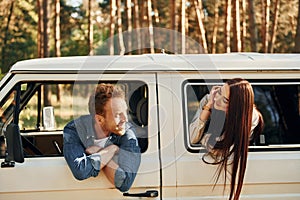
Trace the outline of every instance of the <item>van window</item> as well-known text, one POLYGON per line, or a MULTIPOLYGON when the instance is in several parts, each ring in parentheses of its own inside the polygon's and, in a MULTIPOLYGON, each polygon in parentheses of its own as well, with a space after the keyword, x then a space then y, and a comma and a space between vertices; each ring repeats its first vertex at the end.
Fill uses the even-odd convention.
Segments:
POLYGON ((7 124, 13 120, 13 113, 15 105, 16 92, 15 88, 9 92, 5 97, 3 101, 0 102, 0 135, 4 135, 4 131, 6 127, 7 124), (9 118, 10 115, 10 120, 9 118))
MULTIPOLYGON (((55 82, 57 81, 47 82, 28 82, 22 81, 20 89, 21 89, 18 124, 20 129, 24 152, 25 157, 48 156, 63 156, 63 128, 68 122, 82 115, 89 114, 88 109, 88 102, 90 94, 93 92, 97 83, 89 81, 55 82)), ((141 148, 142 152, 145 152, 148 146, 148 132, 147 128, 148 116, 148 89, 146 83, 139 81, 109 81, 109 83, 117 83, 124 88, 129 109, 128 112, 129 121, 136 127, 137 135, 141 148)), ((1 102, 1 136, 5 128, 12 120, 14 107, 14 97, 15 89, 1 102)))
MULTIPOLYGON (((264 119, 265 125, 263 132, 260 136, 250 142, 250 150, 269 150, 300 149, 300 143, 300 83, 296 81, 293 82, 285 80, 279 81, 266 80, 268 81, 249 80, 253 87, 255 98, 255 104, 262 114, 264 119)), ((184 115, 185 120, 184 124, 185 130, 185 146, 191 151, 198 151, 202 149, 201 144, 191 144, 189 137, 189 126, 197 112, 201 98, 208 94, 211 87, 221 83, 211 81, 210 83, 205 83, 201 81, 191 80, 184 83, 182 88, 184 99, 184 115)))

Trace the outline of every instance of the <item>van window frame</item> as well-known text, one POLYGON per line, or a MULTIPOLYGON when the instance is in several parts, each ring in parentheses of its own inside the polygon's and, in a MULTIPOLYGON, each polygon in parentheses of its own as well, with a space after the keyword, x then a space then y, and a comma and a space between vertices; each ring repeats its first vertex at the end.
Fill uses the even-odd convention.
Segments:
MULTIPOLYGON (((183 116, 184 142, 185 148, 192 153, 203 153, 207 151, 201 144, 197 145, 191 145, 189 137, 189 122, 192 118, 191 117, 189 121, 189 112, 187 94, 187 86, 193 86, 197 85, 206 87, 210 89, 213 85, 220 84, 224 84, 227 79, 221 80, 214 80, 188 79, 183 82, 181 86, 183 99, 182 104, 183 112, 184 118, 183 116)), ((257 146, 249 145, 249 151, 252 152, 278 151, 300 151, 300 143, 296 144, 285 144, 263 145, 257 146)), ((253 86, 262 86, 267 85, 265 86, 276 85, 296 85, 300 88, 300 81, 297 79, 284 79, 280 80, 268 79, 260 80, 262 79, 247 79, 251 84, 253 86)), ((300 101, 300 96, 298 96, 298 97, 300 101)), ((201 98, 198 99, 201 100, 201 98)))
MULTIPOLYGON (((17 111, 15 105, 12 109, 12 114, 10 114, 9 119, 3 125, 4 129, 13 119, 15 122, 15 118, 14 114, 17 113, 18 115, 16 123, 19 125, 20 121, 19 117, 21 113, 27 105, 31 98, 36 95, 37 92, 41 92, 40 89, 41 85, 48 85, 71 84, 72 88, 77 84, 82 84, 95 85, 98 83, 110 83, 114 84, 119 83, 124 83, 125 94, 127 102, 129 108, 130 95, 134 92, 130 92, 126 87, 126 84, 130 83, 132 87, 136 87, 134 91, 141 87, 145 87, 145 94, 147 102, 147 115, 149 112, 149 105, 148 107, 149 99, 149 87, 147 83, 141 80, 119 80, 115 79, 115 80, 77 80, 21 80, 18 82, 16 82, 12 88, 1 102, 2 103, 8 100, 8 96, 13 95, 14 101, 18 92, 17 89, 19 89, 21 94, 21 89, 23 84, 30 84, 34 90, 30 91, 24 91, 25 95, 22 101, 18 106, 17 111)), ((48 135, 56 137, 60 135, 62 136, 62 129, 60 128, 56 130, 41 130, 40 127, 37 127, 32 129, 32 128, 21 130, 20 129, 20 133, 22 137, 23 145, 29 146, 31 149, 32 155, 25 155, 26 158, 47 157, 59 157, 63 156, 63 153, 51 154, 43 155, 35 146, 31 144, 31 140, 23 139, 26 137, 34 137, 35 134, 44 132, 46 134, 41 134, 38 136, 46 136, 48 135)), ((147 124, 139 124, 129 121, 138 129, 140 125, 146 133, 147 137, 141 137, 137 139, 142 142, 143 142, 144 146, 141 153, 143 153, 147 151, 149 144, 149 132, 147 124)), ((37 120, 41 120, 36 122, 38 124, 42 124, 42 116, 39 116, 40 113, 37 113, 37 120)), ((128 115, 129 117, 133 114, 128 109, 128 115)), ((149 115, 146 116, 146 121, 148 121, 149 115)), ((38 111, 37 107, 35 112, 42 112, 38 111)), ((60 149, 64 149, 63 148, 62 144, 60 149)), ((20 98, 19 101, 21 101, 22 94, 20 98)), ((145 135, 143 132, 143 136, 145 135)), ((88 105, 85 106, 88 107, 88 105)), ((145 122, 145 116, 144 119, 145 122)))

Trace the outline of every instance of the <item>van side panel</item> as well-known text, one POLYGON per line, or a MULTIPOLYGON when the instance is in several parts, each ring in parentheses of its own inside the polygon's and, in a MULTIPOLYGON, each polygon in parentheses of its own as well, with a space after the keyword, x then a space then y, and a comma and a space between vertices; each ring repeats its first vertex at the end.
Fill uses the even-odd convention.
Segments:
MULTIPOLYGON (((172 120, 174 134, 165 140, 173 140, 176 147, 176 156, 175 160, 177 173, 177 198, 192 199, 226 199, 228 192, 228 187, 223 188, 224 179, 222 176, 214 188, 215 178, 216 166, 204 164, 201 159, 204 153, 192 153, 187 150, 188 146, 184 145, 184 141, 188 140, 185 129, 185 125, 182 116, 185 116, 183 107, 182 84, 189 79, 201 80, 205 77, 204 83, 210 80, 215 80, 217 76, 226 79, 237 77, 242 77, 246 79, 258 79, 265 80, 266 78, 273 79, 291 78, 300 80, 300 74, 286 73, 285 74, 272 72, 258 73, 235 73, 233 72, 212 74, 208 72, 207 74, 187 73, 174 73, 168 77, 163 76, 165 82, 170 82, 169 89, 172 94, 171 102, 173 106, 167 106, 166 111, 170 117, 168 120, 172 120)), ((300 175, 299 171, 300 167, 300 151, 261 151, 259 152, 250 152, 248 162, 245 180, 242 192, 241 199, 300 199, 300 175)))
MULTIPOLYGON (((68 199, 128 199, 134 199, 137 197, 123 197, 123 194, 116 189, 107 179, 104 174, 100 172, 99 176, 81 181, 76 180, 69 169, 65 160, 62 156, 45 157, 43 156, 37 156, 32 158, 25 158, 25 162, 21 164, 17 163, 14 168, 0 168, 0 199, 38 199, 59 199, 63 200, 68 199)), ((155 75, 149 73, 142 76, 139 74, 118 74, 113 74, 23 74, 16 74, 12 80, 2 91, 8 92, 17 83, 22 81, 25 82, 36 81, 45 82, 49 81, 53 82, 58 81, 89 81, 93 80, 98 83, 99 78, 104 81, 132 81, 141 80, 147 84, 148 90, 148 108, 151 118, 148 123, 147 127, 148 131, 148 147, 146 151, 142 153, 141 164, 135 180, 129 192, 132 193, 141 193, 150 190, 155 190, 159 191, 160 177, 159 163, 158 136, 156 101, 156 82, 155 75)), ((63 136, 62 131, 56 135, 63 136)), ((36 133, 36 129, 34 134, 44 134, 42 133, 36 133)), ((5 159, 0 159, 1 163, 5 159)), ((25 134, 30 135, 27 131, 25 134)))

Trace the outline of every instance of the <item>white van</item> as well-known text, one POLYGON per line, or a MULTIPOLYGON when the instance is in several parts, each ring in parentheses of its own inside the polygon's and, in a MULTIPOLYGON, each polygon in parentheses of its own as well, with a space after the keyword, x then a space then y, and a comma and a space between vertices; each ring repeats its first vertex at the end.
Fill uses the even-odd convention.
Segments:
POLYGON ((230 78, 241 77, 247 79, 253 86, 255 94, 255 103, 263 115, 265 123, 264 131, 257 141, 251 141, 248 162, 241 199, 270 199, 275 200, 300 199, 300 54, 277 54, 235 53, 231 54, 168 55, 160 54, 129 56, 105 56, 50 58, 29 60, 16 63, 0 83, 0 133, 1 141, 6 141, 7 154, 1 154, 0 185, 0 200, 34 199, 38 200, 95 199, 206 199, 228 199, 227 187, 224 192, 222 179, 214 187, 214 174, 217 166, 205 164, 201 159, 205 149, 199 145, 191 145, 188 134, 189 124, 198 106, 199 101, 208 91, 212 85, 221 84, 230 78), (137 127, 137 136, 142 150, 141 163, 137 176, 130 190, 123 194, 113 187, 102 173, 98 177, 80 181, 74 178, 63 156, 63 128, 67 122, 88 112, 87 104, 89 95, 98 82, 120 83, 126 91, 129 110, 130 121, 137 127))

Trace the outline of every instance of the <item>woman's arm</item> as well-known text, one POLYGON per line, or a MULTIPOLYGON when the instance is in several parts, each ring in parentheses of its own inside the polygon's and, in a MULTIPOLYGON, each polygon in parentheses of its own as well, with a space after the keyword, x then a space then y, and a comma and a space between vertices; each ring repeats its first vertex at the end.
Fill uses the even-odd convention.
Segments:
POLYGON ((189 127, 190 139, 190 140, 192 144, 196 144, 199 143, 204 131, 206 122, 209 117, 210 114, 208 110, 203 110, 203 106, 204 106, 208 103, 209 99, 209 95, 205 95, 200 101, 200 104, 198 109, 196 113, 192 122, 189 127))
POLYGON ((211 90, 209 96, 208 94, 203 97, 200 101, 200 104, 195 116, 191 123, 189 128, 190 136, 190 140, 192 144, 196 144, 199 143, 200 139, 202 138, 206 123, 206 121, 210 118, 211 112, 211 110, 213 107, 215 95, 218 90, 221 87, 219 86, 213 86, 211 90))

